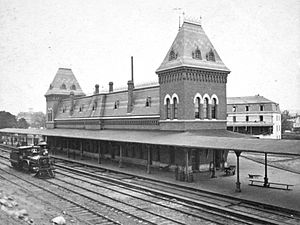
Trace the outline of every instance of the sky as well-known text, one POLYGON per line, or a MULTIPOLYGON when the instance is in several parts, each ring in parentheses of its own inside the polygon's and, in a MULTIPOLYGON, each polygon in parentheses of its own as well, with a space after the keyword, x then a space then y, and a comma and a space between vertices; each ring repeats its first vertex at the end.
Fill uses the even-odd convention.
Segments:
POLYGON ((147 0, 63 0, 0 0, 0 111, 4 110, 16 115, 32 108, 33 111, 46 111, 46 101, 44 96, 59 67, 71 68, 86 95, 93 92, 95 84, 99 84, 100 88, 108 89, 108 82, 113 81, 115 87, 125 87, 131 76, 130 56, 134 56, 134 78, 136 85, 158 80, 155 71, 162 62, 178 32, 179 18, 183 11, 189 17, 202 17, 202 26, 224 63, 231 71, 228 77, 227 88, 227 97, 261 95, 279 104, 281 110, 300 111, 300 0, 253 0, 249 1, 239 0, 147 0))

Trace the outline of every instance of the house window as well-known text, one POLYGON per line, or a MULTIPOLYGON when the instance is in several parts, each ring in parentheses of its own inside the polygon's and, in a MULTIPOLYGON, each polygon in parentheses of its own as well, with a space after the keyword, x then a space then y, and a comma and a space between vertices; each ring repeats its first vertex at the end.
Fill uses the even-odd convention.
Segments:
POLYGON ((65 90, 66 89, 66 85, 63 83, 60 88, 61 89, 65 90))
POLYGON ((237 107, 235 106, 232 107, 232 112, 236 112, 237 107))
POLYGON ((118 109, 119 107, 119 100, 116 100, 114 104, 114 109, 118 109))
POLYGON ((215 103, 217 103, 215 98, 213 98, 212 105, 212 109, 211 107, 212 113, 212 118, 215 119, 216 119, 216 110, 217 104, 215 103))
POLYGON ((97 102, 94 102, 92 109, 94 112, 96 110, 97 106, 97 102))
POLYGON ((245 106, 245 111, 249 111, 249 106, 245 106))
POLYGON ((206 58, 208 61, 215 61, 215 57, 214 53, 212 49, 209 49, 211 50, 207 53, 206 58))
POLYGON ((48 121, 52 121, 53 119, 52 109, 49 109, 48 112, 48 121))
POLYGON ((261 123, 263 120, 263 116, 261 115, 259 116, 261 123))
POLYGON ((201 52, 197 46, 197 50, 196 48, 195 52, 192 52, 192 58, 197 59, 202 59, 201 52))
POLYGON ((233 116, 233 122, 236 122, 236 116, 233 116))
POLYGON ((145 105, 146 107, 150 107, 151 105, 151 97, 147 97, 146 100, 146 104, 145 105))
POLYGON ((173 111, 174 119, 177 119, 178 117, 178 107, 177 98, 173 98, 173 111))
POLYGON ((169 57, 169 61, 174 60, 177 58, 177 55, 173 49, 170 51, 169 57))
POLYGON ((170 103, 170 99, 168 97, 166 100, 166 119, 170 119, 171 117, 170 103))
POLYGON ((204 98, 203 113, 205 119, 208 119, 209 117, 209 103, 208 98, 204 98))
POLYGON ((246 116, 246 122, 249 122, 249 116, 246 116))
POLYGON ((72 90, 76 90, 76 86, 74 84, 69 88, 72 90))
POLYGON ((201 98, 197 97, 195 103, 195 118, 199 119, 200 117, 200 99, 201 98))
POLYGON ((262 105, 260 105, 260 111, 264 111, 264 106, 262 105))

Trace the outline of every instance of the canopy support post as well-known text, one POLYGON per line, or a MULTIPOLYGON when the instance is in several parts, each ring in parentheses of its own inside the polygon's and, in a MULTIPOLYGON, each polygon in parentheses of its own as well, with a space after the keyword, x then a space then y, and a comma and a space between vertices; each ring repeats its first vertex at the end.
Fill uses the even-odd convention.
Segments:
POLYGON ((235 191, 237 192, 241 192, 241 185, 239 177, 239 158, 241 154, 241 151, 235 151, 235 153, 237 157, 237 176, 236 187, 235 191))
POLYGON ((123 166, 123 149, 122 144, 120 144, 119 149, 119 168, 122 168, 123 166))
POLYGON ((152 161, 151 156, 151 152, 150 145, 147 145, 147 173, 150 174, 151 172, 151 159, 152 161))
POLYGON ((98 155, 98 164, 101 164, 101 142, 99 141, 97 141, 97 145, 98 155))
POLYGON ((80 159, 83 160, 83 142, 81 139, 80 144, 80 159))
POLYGON ((264 187, 268 187, 269 186, 268 182, 267 169, 267 153, 265 153, 265 172, 264 183, 264 187))

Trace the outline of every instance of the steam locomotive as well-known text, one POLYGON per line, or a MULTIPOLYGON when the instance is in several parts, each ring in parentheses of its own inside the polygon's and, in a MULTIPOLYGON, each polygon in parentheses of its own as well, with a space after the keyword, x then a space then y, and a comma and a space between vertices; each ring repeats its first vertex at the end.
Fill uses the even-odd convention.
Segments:
POLYGON ((43 143, 40 143, 36 146, 21 146, 16 148, 11 151, 10 156, 10 160, 11 164, 14 168, 22 170, 29 173, 35 173, 35 176, 41 178, 54 178, 54 170, 53 163, 49 155, 48 156, 47 145, 45 142, 41 142, 43 143))

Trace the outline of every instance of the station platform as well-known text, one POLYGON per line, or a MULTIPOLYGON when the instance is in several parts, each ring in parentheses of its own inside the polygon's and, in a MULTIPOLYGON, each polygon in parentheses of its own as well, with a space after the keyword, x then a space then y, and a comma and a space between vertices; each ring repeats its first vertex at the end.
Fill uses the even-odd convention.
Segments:
MULTIPOLYGON (((110 161, 102 160, 100 165, 94 160, 82 160, 85 162, 98 165, 104 168, 127 172, 154 179, 162 180, 169 182, 209 191, 229 195, 236 197, 259 202, 295 210, 300 211, 300 174, 294 173, 268 166, 268 174, 269 182, 275 182, 292 184, 291 190, 286 190, 253 186, 249 186, 249 178, 248 174, 258 174, 262 175, 261 179, 263 180, 264 172, 264 165, 242 157, 240 157, 240 174, 241 192, 235 192, 236 182, 236 175, 225 176, 224 171, 216 171, 216 178, 210 178, 209 172, 199 173, 194 175, 194 180, 192 183, 175 180, 175 173, 156 169, 151 169, 151 174, 147 174, 146 167, 135 167, 131 165, 125 165, 121 168, 118 167, 118 163, 113 163, 110 161)), ((228 164, 235 165, 236 163, 236 157, 234 153, 229 153, 228 158, 228 164)))

